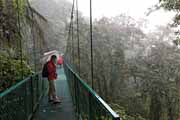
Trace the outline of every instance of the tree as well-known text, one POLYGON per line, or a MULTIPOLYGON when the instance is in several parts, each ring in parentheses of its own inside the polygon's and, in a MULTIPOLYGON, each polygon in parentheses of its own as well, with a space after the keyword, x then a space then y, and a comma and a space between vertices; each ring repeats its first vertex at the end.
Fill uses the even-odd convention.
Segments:
POLYGON ((159 0, 160 4, 160 7, 165 8, 165 9, 170 11, 174 11, 176 14, 174 18, 174 23, 172 25, 173 27, 177 27, 178 29, 176 33, 175 31, 176 36, 176 40, 175 38, 174 43, 177 45, 179 45, 180 39, 180 32, 178 27, 180 24, 180 1, 178 0, 159 0))
POLYGON ((177 26, 180 24, 180 13, 179 15, 180 9, 180 1, 178 0, 160 0, 160 6, 168 10, 176 12, 176 15, 174 19, 174 25, 177 26))
POLYGON ((69 26, 69 22, 71 9, 71 3, 66 1, 67 0, 59 0, 57 4, 54 0, 32 0, 30 4, 31 4, 33 8, 37 11, 48 20, 48 24, 42 24, 40 25, 42 28, 45 34, 45 41, 48 45, 49 50, 53 50, 56 49, 62 52, 62 53, 65 52, 66 42, 67 37, 66 36, 66 27, 69 26))
POLYGON ((33 66, 36 66, 41 69, 41 64, 40 59, 43 52, 42 48, 46 48, 44 43, 43 32, 42 28, 41 28, 39 23, 45 23, 47 22, 42 15, 32 8, 27 0, 0 0, 0 54, 0 90, 4 89, 12 85, 25 77, 26 77, 31 74, 35 67, 33 66), (36 62, 37 64, 34 63, 35 59, 36 57, 36 62), (29 61, 29 58, 33 58, 31 59, 29 61), (22 73, 23 71, 23 75, 22 77, 22 73))

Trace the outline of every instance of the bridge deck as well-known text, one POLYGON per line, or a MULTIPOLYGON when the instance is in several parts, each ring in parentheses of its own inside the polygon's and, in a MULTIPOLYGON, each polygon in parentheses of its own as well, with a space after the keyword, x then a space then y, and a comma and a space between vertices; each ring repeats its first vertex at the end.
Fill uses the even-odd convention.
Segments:
POLYGON ((73 105, 69 90, 69 89, 64 71, 63 69, 58 69, 58 80, 56 82, 56 90, 57 94, 60 98, 62 101, 62 103, 54 105, 52 103, 48 103, 48 98, 46 93, 46 95, 42 100, 40 104, 38 109, 34 118, 34 120, 75 120, 75 114, 73 105))

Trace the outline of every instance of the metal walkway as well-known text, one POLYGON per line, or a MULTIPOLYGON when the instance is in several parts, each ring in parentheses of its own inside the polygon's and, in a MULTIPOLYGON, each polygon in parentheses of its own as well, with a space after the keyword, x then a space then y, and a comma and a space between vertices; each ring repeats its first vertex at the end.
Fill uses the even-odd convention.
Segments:
POLYGON ((48 100, 47 93, 40 103, 39 108, 38 108, 35 116, 33 120, 75 120, 75 114, 73 105, 69 89, 66 77, 64 73, 64 71, 61 67, 61 69, 58 69, 58 80, 56 80, 56 90, 57 94, 60 98, 62 101, 62 103, 58 104, 53 104, 48 102, 48 100))
POLYGON ((81 79, 79 75, 75 72, 73 70, 68 64, 64 64, 64 69, 58 69, 58 78, 56 82, 56 86, 57 94, 62 100, 62 104, 57 104, 55 105, 48 102, 47 91, 48 85, 48 81, 42 79, 41 72, 28 77, 26 79, 22 80, 1 93, 0 94, 0 120, 31 120, 33 117, 33 120, 75 120, 75 118, 83 120, 120 120, 119 115, 114 111, 111 108, 84 80, 81 79), (76 114, 75 111, 75 107, 76 105, 76 114), (71 89, 71 95, 69 94, 71 89))

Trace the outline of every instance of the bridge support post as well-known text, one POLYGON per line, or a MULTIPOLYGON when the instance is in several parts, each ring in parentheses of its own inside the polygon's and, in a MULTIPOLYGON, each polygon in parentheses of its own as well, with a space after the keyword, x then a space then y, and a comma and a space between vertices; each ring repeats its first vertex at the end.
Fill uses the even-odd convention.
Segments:
POLYGON ((35 106, 34 101, 34 93, 33 82, 33 78, 31 76, 30 80, 31 78, 30 82, 31 80, 30 85, 31 83, 31 102, 32 105, 31 108, 32 106, 31 110, 32 114, 34 110, 34 104, 35 106))
POLYGON ((93 120, 92 112, 93 110, 92 106, 92 102, 91 97, 92 97, 90 92, 88 93, 89 95, 88 94, 89 100, 89 108, 88 115, 89 113, 88 118, 88 120, 93 120))
POLYGON ((80 112, 79 109, 80 111, 79 107, 79 103, 80 105, 79 100, 79 91, 77 78, 76 80, 73 74, 73 76, 75 85, 75 99, 76 107, 76 111, 78 115, 79 118, 80 112))
POLYGON ((27 93, 28 95, 27 87, 27 83, 28 82, 24 83, 24 88, 25 92, 24 90, 25 94, 25 98, 23 99, 25 99, 24 103, 25 107, 24 105, 25 111, 25 119, 28 120, 28 116, 29 118, 28 113, 28 104, 27 93))

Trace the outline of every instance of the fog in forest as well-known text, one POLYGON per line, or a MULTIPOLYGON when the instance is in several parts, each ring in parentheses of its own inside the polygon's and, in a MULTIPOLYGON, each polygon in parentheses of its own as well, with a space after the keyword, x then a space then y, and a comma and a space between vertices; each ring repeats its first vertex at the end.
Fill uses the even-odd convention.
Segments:
MULTIPOLYGON (((165 2, 157 0, 93 0, 93 36, 94 84, 94 90, 125 120, 180 120, 180 61, 179 26, 179 14, 177 8, 170 5, 177 5, 171 1, 165 2)), ((38 22, 40 27, 44 34, 44 42, 49 50, 57 50, 65 54, 66 60, 72 63, 72 55, 74 59, 73 68, 78 71, 78 67, 79 61, 78 57, 77 24, 77 20, 76 5, 74 10, 73 29, 69 35, 69 29, 72 6, 72 0, 30 0, 31 6, 43 16, 47 21, 46 23, 38 22), (72 51, 72 32, 74 39, 74 51, 72 51)), ((80 51, 80 76, 91 86, 91 75, 90 36, 89 13, 89 0, 79 0, 79 29, 80 51)), ((41 18, 35 17, 38 21, 41 18)))
MULTIPOLYGON (((96 1, 93 1, 93 40, 94 62, 94 71, 95 91, 104 99, 122 116, 128 120, 134 119, 141 120, 151 119, 152 120, 176 120, 180 118, 179 100, 180 96, 179 86, 180 64, 179 59, 180 55, 178 47, 178 42, 177 37, 175 34, 177 27, 172 27, 174 15, 176 14, 172 11, 165 10, 161 8, 154 7, 159 4, 159 0, 139 0, 133 1, 129 0, 125 1, 121 0, 119 1, 115 0, 107 1, 100 0, 96 1)), ((32 1, 32 4, 42 15, 46 16, 54 27, 51 28, 57 31, 57 40, 64 41, 66 48, 65 53, 69 60, 73 54, 71 47, 72 42, 71 39, 67 39, 70 16, 72 1, 56 0, 57 1, 39 0, 37 1, 32 1), (58 32, 66 32, 62 37, 58 32)), ((89 14, 89 1, 79 0, 79 11, 80 49, 81 77, 91 85, 90 61, 89 14)), ((74 63, 76 68, 78 68, 78 63, 76 23, 76 11, 74 14, 74 35, 75 41, 74 45, 75 51, 75 58, 74 63)), ((58 44, 61 46, 64 44, 58 44)))

